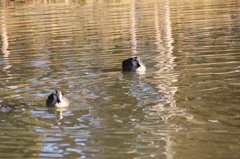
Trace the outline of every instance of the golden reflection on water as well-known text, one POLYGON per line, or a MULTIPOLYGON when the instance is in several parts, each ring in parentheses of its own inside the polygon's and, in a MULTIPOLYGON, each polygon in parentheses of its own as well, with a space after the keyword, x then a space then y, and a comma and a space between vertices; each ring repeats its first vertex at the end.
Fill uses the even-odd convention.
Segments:
MULTIPOLYGON (((45 156, 63 157, 104 158, 109 156, 123 158, 192 158, 196 153, 199 159, 208 156, 221 157, 221 152, 228 157, 235 154, 238 149, 228 131, 238 135, 238 116, 233 110, 238 110, 237 105, 239 101, 237 94, 239 84, 237 72, 239 74, 238 48, 239 36, 238 31, 238 9, 233 6, 238 4, 229 0, 227 8, 219 1, 114 1, 109 2, 101 1, 71 1, 7 1, 1 4, 5 7, 1 11, 1 37, 2 43, 1 80, 1 121, 5 130, 2 138, 11 138, 9 124, 14 128, 22 127, 21 133, 27 132, 30 138, 37 138, 21 149, 19 156, 44 157, 45 156), (59 109, 44 107, 47 95, 55 89, 62 89, 70 98, 72 103, 69 108, 59 109), (147 72, 143 74, 121 72, 121 61, 131 56, 140 56, 147 67, 147 72), (213 151, 207 151, 203 149, 210 144, 213 151), (229 151, 229 144, 235 151, 229 151)), ((15 135, 19 139, 26 139, 25 135, 15 135)), ((8 150, 8 142, 2 146, 8 150)), ((18 141, 9 144, 22 145, 18 141)), ((0 156, 12 155, 8 153, 0 156)))

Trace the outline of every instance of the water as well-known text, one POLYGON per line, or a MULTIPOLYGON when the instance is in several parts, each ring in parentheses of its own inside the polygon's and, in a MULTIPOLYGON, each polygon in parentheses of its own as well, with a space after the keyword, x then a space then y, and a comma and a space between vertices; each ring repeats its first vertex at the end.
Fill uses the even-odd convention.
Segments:
POLYGON ((240 138, 239 123, 239 79, 240 75, 239 18, 239 3, 233 0, 227 1, 196 2, 182 1, 159 1, 112 1, 108 2, 96 1, 91 2, 53 1, 46 2, 30 1, 11 1, 1 2, 1 44, 0 79, 0 125, 0 158, 164 158, 168 159, 177 158, 240 158, 239 142, 240 138), (48 108, 44 106, 48 95, 56 89, 60 89, 71 99, 71 105, 67 108, 48 108), (146 74, 130 73, 122 73, 121 68, 121 61, 132 56, 139 56, 147 68, 146 74))

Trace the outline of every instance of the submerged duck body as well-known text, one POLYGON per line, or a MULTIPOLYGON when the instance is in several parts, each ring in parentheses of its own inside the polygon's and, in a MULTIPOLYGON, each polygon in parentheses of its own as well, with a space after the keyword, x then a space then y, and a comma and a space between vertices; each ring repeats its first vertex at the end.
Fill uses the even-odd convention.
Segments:
POLYGON ((136 57, 131 57, 133 58, 129 58, 123 61, 122 64, 122 70, 125 71, 145 71, 146 69, 145 65, 141 62, 140 58, 136 57))
POLYGON ((51 93, 48 97, 47 101, 46 102, 46 106, 49 107, 66 107, 70 104, 70 100, 66 97, 66 95, 59 90, 57 90, 53 93, 51 93))

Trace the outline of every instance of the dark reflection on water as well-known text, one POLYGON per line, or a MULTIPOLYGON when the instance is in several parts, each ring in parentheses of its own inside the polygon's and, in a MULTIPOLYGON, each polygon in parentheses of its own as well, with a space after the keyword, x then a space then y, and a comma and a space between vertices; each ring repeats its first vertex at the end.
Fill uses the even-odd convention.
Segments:
POLYGON ((238 106, 239 100, 239 16, 238 5, 235 1, 221 2, 167 2, 163 1, 97 2, 78 2, 50 1, 41 3, 33 1, 5 1, 1 10, 1 44, 0 105, 1 139, 0 158, 8 158, 105 158, 203 158, 239 158, 239 110, 238 106), (60 89, 70 97, 71 105, 67 108, 45 108, 45 101, 48 95, 55 89, 60 89), (144 73, 121 72, 121 61, 131 56, 139 56, 146 65, 148 71, 144 73))

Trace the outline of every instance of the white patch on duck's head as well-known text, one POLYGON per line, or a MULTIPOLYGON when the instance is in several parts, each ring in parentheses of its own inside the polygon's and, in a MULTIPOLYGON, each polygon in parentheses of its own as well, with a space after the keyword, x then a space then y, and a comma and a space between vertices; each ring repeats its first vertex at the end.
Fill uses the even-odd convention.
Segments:
POLYGON ((56 90, 55 93, 57 97, 57 103, 60 104, 61 104, 62 98, 62 94, 60 90, 56 90))
POLYGON ((137 66, 136 71, 145 71, 146 69, 146 68, 142 62, 141 62, 140 58, 136 57, 133 57, 133 60, 136 65, 137 66))

